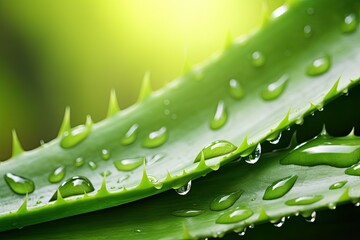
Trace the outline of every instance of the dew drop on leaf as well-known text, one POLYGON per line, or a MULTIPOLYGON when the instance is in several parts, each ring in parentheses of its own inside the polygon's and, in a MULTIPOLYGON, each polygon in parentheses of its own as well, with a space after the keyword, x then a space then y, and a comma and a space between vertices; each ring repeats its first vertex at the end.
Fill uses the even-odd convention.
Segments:
POLYGON ((65 174, 65 168, 64 166, 60 166, 58 167, 52 172, 50 174, 48 178, 49 182, 51 183, 55 183, 59 182, 64 178, 65 174))
POLYGON ((319 201, 323 199, 323 196, 321 195, 314 195, 312 196, 304 196, 292 199, 289 200, 284 203, 289 206, 305 205, 309 205, 319 201))
POLYGON ((84 163, 84 159, 81 157, 79 157, 75 159, 74 164, 76 167, 79 167, 83 165, 84 163))
POLYGON ((292 175, 285 178, 283 178, 274 182, 269 186, 267 188, 264 194, 263 199, 264 200, 271 200, 279 198, 283 196, 292 189, 297 179, 297 177, 296 175, 292 175))
POLYGON ((304 213, 302 214, 304 217, 306 221, 311 223, 315 222, 316 218, 316 211, 312 211, 308 216, 304 215, 304 213))
POLYGON ((228 117, 227 115, 227 111, 225 105, 225 103, 221 100, 220 100, 217 105, 215 113, 210 123, 210 128, 214 130, 220 129, 220 128, 224 126, 226 122, 228 117))
POLYGON ((342 188, 347 182, 345 179, 344 181, 340 181, 333 184, 329 187, 329 190, 333 190, 342 188))
POLYGON ((262 99, 266 101, 270 101, 275 99, 279 97, 283 92, 285 90, 288 79, 289 79, 287 75, 282 75, 277 81, 273 82, 266 87, 261 93, 261 95, 262 99))
POLYGON ((310 25, 305 25, 303 29, 305 38, 310 38, 312 35, 312 29, 310 25))
POLYGON ((147 136, 142 145, 143 147, 150 148, 155 148, 160 146, 165 143, 166 139, 167 141, 168 135, 167 128, 165 127, 161 127, 160 129, 152 132, 147 136))
POLYGON ((355 31, 357 27, 358 23, 357 16, 353 13, 352 13, 345 16, 341 26, 341 31, 344 33, 350 33, 355 31))
POLYGON ((235 79, 231 79, 229 82, 229 90, 230 96, 234 98, 234 99, 238 99, 238 100, 243 98, 244 96, 244 91, 242 86, 239 81, 235 79))
POLYGON ((89 167, 93 170, 97 169, 97 164, 95 162, 91 161, 89 162, 88 163, 89 167))
POLYGON ((266 59, 262 52, 258 51, 256 51, 251 54, 251 61, 254 67, 261 67, 265 64, 266 60, 266 59))
POLYGON ((101 152, 101 156, 103 160, 108 160, 109 159, 111 155, 109 150, 107 149, 102 149, 101 152))
MULTIPOLYGON (((58 190, 62 197, 64 198, 73 196, 78 195, 80 195, 94 191, 94 188, 90 180, 85 177, 81 176, 75 176, 69 179, 68 179, 59 186, 58 190)), ((51 198, 50 201, 55 201, 57 198, 57 190, 51 198)))
POLYGON ((214 211, 219 211, 227 209, 233 205, 240 197, 243 192, 241 191, 237 191, 239 192, 235 192, 228 194, 223 194, 218 196, 212 201, 210 205, 210 209, 214 211))
POLYGON ((259 143, 256 147, 254 151, 249 155, 244 158, 245 162, 249 164, 254 164, 260 159, 261 155, 261 144, 259 143))
POLYGON ((326 55, 327 56, 320 57, 313 60, 310 65, 309 64, 306 70, 306 74, 310 76, 318 76, 323 74, 329 70, 331 66, 331 61, 330 57, 326 55))
POLYGON ((32 193, 35 189, 35 185, 33 181, 27 178, 13 174, 14 173, 6 173, 4 176, 4 178, 6 182, 12 191, 16 193, 21 195, 25 195, 29 193, 32 193))
POLYGON ((355 176, 360 176, 360 162, 356 164, 345 170, 345 174, 355 176))
POLYGON ((91 120, 87 120, 86 124, 78 126, 68 131, 65 131, 62 135, 61 141, 60 142, 60 146, 63 148, 71 148, 77 145, 86 139, 89 134, 90 134, 92 125, 91 120))
POLYGON ((201 155, 203 154, 205 160, 220 156, 222 156, 230 153, 236 150, 237 148, 235 145, 227 141, 223 140, 217 140, 208 145, 204 148, 200 152, 197 156, 194 162, 199 162, 201 159, 201 155))
POLYGON ((114 162, 115 167, 120 171, 131 171, 139 167, 144 164, 145 160, 145 157, 139 157, 135 158, 130 158, 126 159, 116 160, 114 162))
POLYGON ((225 213, 220 216, 216 221, 216 223, 221 224, 230 224, 239 222, 244 220, 247 219, 253 215, 253 213, 250 209, 246 208, 239 208, 225 213))
POLYGON ((272 222, 274 226, 279 228, 283 226, 285 222, 286 218, 285 216, 283 217, 279 218, 281 219, 274 220, 270 220, 271 224, 272 222))
POLYGON ((172 212, 172 215, 179 217, 192 217, 197 216, 203 213, 204 212, 203 210, 195 209, 181 209, 183 210, 179 210, 172 212))
POLYGON ((277 131, 273 133, 265 140, 267 140, 271 143, 270 144, 276 145, 274 144, 278 144, 281 138, 282 134, 280 131, 277 131))
POLYGON ((121 139, 121 143, 124 145, 129 145, 136 141, 137 135, 137 134, 139 126, 138 124, 133 124, 128 130, 125 134, 121 139))
POLYGON ((188 194, 190 192, 192 183, 191 182, 191 181, 187 182, 186 184, 179 188, 175 190, 178 194, 183 196, 184 195, 188 194))

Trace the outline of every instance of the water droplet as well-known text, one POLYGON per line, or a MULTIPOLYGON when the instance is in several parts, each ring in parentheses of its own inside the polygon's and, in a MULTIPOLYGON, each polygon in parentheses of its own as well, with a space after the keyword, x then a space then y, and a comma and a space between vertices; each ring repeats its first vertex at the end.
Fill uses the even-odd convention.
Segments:
POLYGON ((144 164, 145 160, 146 160, 145 157, 136 157, 138 158, 133 158, 118 160, 114 161, 115 167, 120 171, 131 171, 139 167, 144 164))
POLYGON ((97 169, 97 164, 95 162, 91 161, 89 162, 88 163, 89 167, 93 170, 97 169))
POLYGON ((329 202, 328 207, 330 210, 335 210, 336 208, 336 204, 334 203, 330 203, 329 202))
POLYGON ((265 140, 268 140, 271 144, 275 144, 274 145, 279 143, 280 140, 282 135, 280 131, 277 131, 273 133, 265 140))
POLYGON ((133 124, 121 139, 121 143, 124 145, 129 145, 135 142, 137 136, 139 125, 137 124, 133 124))
POLYGON ((245 162, 249 164, 254 164, 260 159, 261 155, 261 144, 259 143, 256 147, 254 151, 251 154, 244 158, 245 162))
POLYGON ((249 217, 253 215, 253 213, 250 209, 244 208, 242 209, 236 209, 228 212, 220 216, 216 221, 216 223, 224 224, 228 224, 235 223, 242 221, 249 218, 249 217))
POLYGON ((112 172, 110 170, 106 170, 104 171, 100 174, 102 177, 106 177, 111 175, 112 172))
POLYGON ((288 192, 289 192, 294 185, 297 179, 297 177, 296 175, 292 175, 285 178, 283 178, 274 182, 269 186, 267 188, 264 194, 263 199, 264 200, 271 200, 279 198, 283 196, 288 192))
POLYGON ((242 86, 239 81, 235 79, 231 79, 229 82, 229 90, 231 97, 235 98, 233 99, 238 99, 238 100, 243 98, 244 96, 244 91, 242 86))
POLYGON ((272 222, 274 226, 279 228, 283 226, 285 222, 286 218, 285 216, 277 220, 270 220, 271 224, 272 222))
POLYGON ((50 183, 55 183, 59 182, 64 178, 65 174, 65 168, 64 166, 60 166, 58 167, 49 175, 48 179, 50 183))
POLYGON ((92 124, 91 118, 88 117, 85 125, 81 125, 74 128, 68 131, 65 131, 62 135, 62 137, 60 142, 60 146, 63 148, 71 148, 75 146, 85 140, 90 133, 91 132, 92 124))
POLYGON ((323 56, 325 57, 320 57, 315 59, 307 68, 306 70, 306 74, 310 76, 318 76, 323 74, 329 70, 331 65, 331 60, 329 56, 323 56))
POLYGON ((195 160, 195 162, 197 162, 201 160, 201 156, 203 152, 204 158, 205 160, 220 156, 222 156, 232 152, 236 150, 237 148, 236 146, 229 142, 224 140, 217 140, 206 146, 197 156, 195 160))
POLYGON ((246 227, 245 229, 239 232, 238 235, 241 236, 245 236, 246 232, 246 227))
POLYGON ((74 165, 77 167, 79 167, 83 165, 84 163, 84 159, 81 157, 79 157, 75 159, 74 165))
POLYGON ((234 192, 230 194, 223 194, 218 196, 211 202, 210 207, 211 210, 218 211, 224 210, 232 206, 240 197, 243 192, 241 191, 237 191, 239 192, 234 192))
POLYGON ((169 109, 165 109, 164 111, 164 115, 169 115, 170 114, 170 110, 169 109))
POLYGON ((345 33, 350 33, 355 31, 357 27, 358 23, 357 16, 353 13, 351 14, 346 15, 342 23, 341 28, 342 32, 345 33))
POLYGON ((6 173, 4 176, 4 178, 6 182, 12 191, 16 193, 21 195, 25 195, 29 193, 31 193, 35 190, 35 186, 33 181, 24 177, 19 176, 11 173, 6 173))
POLYGON ((220 100, 217 105, 215 114, 214 115, 210 123, 210 128, 214 130, 216 130, 224 126, 227 120, 227 111, 224 102, 221 100, 220 100))
POLYGON ((192 184, 190 180, 189 182, 188 182, 183 186, 175 190, 178 194, 183 196, 184 195, 188 194, 190 192, 191 188, 191 184, 192 184))
POLYGON ((159 161, 164 158, 165 158, 166 154, 164 153, 158 153, 154 155, 151 157, 151 163, 149 165, 153 164, 159 161))
POLYGON ((305 196, 292 199, 285 202, 286 205, 290 206, 303 205, 307 205, 312 204, 319 201, 323 199, 323 196, 319 195, 314 195, 312 196, 305 196))
POLYGON ((150 148, 155 148, 160 146, 163 144, 164 144, 168 137, 167 128, 165 127, 161 127, 159 130, 151 132, 148 136, 144 141, 142 145, 143 147, 150 148))
POLYGON ((298 125, 303 125, 304 121, 304 119, 300 117, 301 118, 296 119, 295 123, 298 125))
POLYGON ((356 164, 345 170, 345 174, 350 175, 356 176, 360 176, 360 162, 356 164))
POLYGON ((261 96, 263 100, 268 101, 273 100, 277 98, 282 94, 286 87, 289 77, 286 75, 282 75, 277 81, 273 82, 270 84, 261 92, 261 96))
POLYGON ((265 56, 260 51, 256 51, 252 53, 251 56, 252 63, 254 67, 261 67, 265 64, 266 60, 265 56))
POLYGON ((311 222, 311 223, 315 222, 316 218, 316 211, 315 211, 311 212, 311 214, 307 217, 305 217, 305 219, 307 222, 311 222))
POLYGON ((329 190, 333 190, 342 188, 348 181, 344 180, 346 181, 340 181, 333 184, 329 187, 329 190))
POLYGON ((170 106, 170 102, 171 103, 169 99, 164 99, 163 101, 164 105, 168 106, 169 104, 170 106))
POLYGON ((101 152, 101 156, 103 160, 108 160, 109 159, 111 155, 109 150, 105 149, 102 149, 101 152))
POLYGON ((172 212, 172 215, 179 217, 192 217, 197 216, 203 213, 204 212, 203 210, 193 209, 181 209, 183 210, 179 210, 172 212))
POLYGON ((354 206, 357 207, 359 207, 360 205, 360 201, 356 201, 355 203, 354 201, 354 206))
MULTIPOLYGON (((85 177, 81 176, 75 176, 69 179, 68 179, 59 186, 58 190, 63 198, 69 197, 71 196, 80 195, 94 191, 94 188, 90 180, 85 177)), ((57 190, 51 198, 50 201, 55 201, 57 198, 57 190)))
POLYGON ((250 224, 248 227, 251 229, 254 229, 255 227, 255 225, 254 224, 250 224))
POLYGON ((151 183, 156 184, 158 182, 158 178, 154 177, 156 176, 148 175, 148 178, 151 183))
POLYGON ((311 7, 307 9, 307 14, 311 16, 312 14, 313 16, 315 12, 314 8, 311 7))
POLYGON ((306 27, 305 25, 303 29, 304 33, 304 35, 307 39, 308 38, 312 36, 312 29, 310 25, 306 25, 306 27))
POLYGON ((307 166, 328 165, 334 167, 349 167, 358 162, 359 161, 358 157, 360 153, 360 147, 358 144, 357 140, 349 138, 333 138, 329 136, 325 135, 320 135, 310 141, 304 143, 292 150, 283 158, 280 161, 281 164, 294 164, 303 166, 307 166))

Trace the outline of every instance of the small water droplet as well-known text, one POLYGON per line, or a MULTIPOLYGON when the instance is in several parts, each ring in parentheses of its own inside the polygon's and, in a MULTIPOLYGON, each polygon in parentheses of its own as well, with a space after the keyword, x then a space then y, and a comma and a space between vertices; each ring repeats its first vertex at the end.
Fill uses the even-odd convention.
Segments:
POLYGON ((236 209, 225 213, 220 216, 216 221, 216 223, 225 224, 227 224, 236 223, 244 220, 247 219, 253 215, 253 213, 250 209, 244 208, 240 209, 236 209))
POLYGON ((330 210, 335 210, 336 208, 336 204, 334 203, 330 203, 329 202, 328 207, 330 210))
POLYGON ((258 51, 256 51, 251 54, 251 60, 254 67, 261 67, 265 64, 266 60, 266 59, 262 52, 258 51))
POLYGON ((164 109, 164 115, 170 115, 170 110, 168 109, 164 109))
POLYGON ((55 183, 59 182, 64 178, 65 174, 65 168, 64 166, 60 166, 58 167, 52 172, 51 173, 48 178, 49 182, 51 183, 55 183))
POLYGON ((267 188, 264 194, 263 199, 264 200, 271 200, 279 198, 283 196, 292 189, 297 179, 297 177, 296 175, 292 175, 285 178, 283 178, 274 182, 269 186, 267 188))
POLYGON ((331 60, 329 56, 327 54, 326 56, 317 58, 314 60, 312 62, 307 68, 306 70, 306 74, 310 76, 318 76, 323 74, 329 70, 331 65, 331 60))
POLYGON ((312 36, 312 29, 310 25, 305 25, 303 29, 304 33, 304 35, 307 39, 308 38, 312 36))
POLYGON ((236 146, 229 142, 224 140, 217 140, 208 145, 204 148, 202 150, 197 156, 195 160, 195 162, 197 162, 201 160, 201 155, 203 154, 205 160, 220 156, 222 156, 230 153, 236 150, 237 148, 236 146))
POLYGON ((285 202, 285 204, 289 206, 304 205, 309 205, 319 201, 323 199, 323 196, 319 195, 315 195, 311 196, 305 196, 292 199, 285 202))
POLYGON ((227 120, 227 111, 224 102, 221 100, 220 100, 217 105, 215 114, 214 115, 210 123, 210 128, 214 130, 220 129, 220 128, 224 126, 227 120))
POLYGON ((248 227, 251 229, 254 229, 255 227, 255 225, 254 224, 250 224, 248 227))
POLYGON ((262 100, 269 101, 273 100, 277 98, 282 94, 286 87, 289 77, 286 75, 282 75, 277 81, 270 83, 261 93, 262 100))
POLYGON ((304 119, 300 117, 301 118, 296 119, 295 123, 298 125, 303 125, 304 121, 304 119))
POLYGON ((312 211, 314 212, 311 212, 310 216, 306 217, 305 216, 305 220, 308 222, 312 222, 311 223, 315 222, 316 218, 316 211, 312 211))
MULTIPOLYGON (((71 196, 80 195, 94 191, 94 188, 90 180, 85 177, 81 176, 75 176, 69 179, 68 179, 59 186, 58 190, 63 198, 69 197, 71 196)), ((57 191, 56 191, 49 201, 53 201, 57 200, 57 191)))
POLYGON ((136 141, 139 125, 137 124, 133 124, 121 139, 121 144, 125 145, 129 145, 136 141))
POLYGON ((131 158, 118 160, 114 161, 114 164, 116 168, 120 171, 131 171, 139 167, 144 164, 145 160, 146 161, 145 157, 138 157, 136 158, 131 158))
POLYGON ((83 165, 84 163, 84 159, 81 157, 79 157, 75 159, 74 165, 77 167, 79 167, 83 165))
POLYGON ((315 12, 314 8, 310 7, 307 9, 307 14, 311 16, 312 14, 313 16, 315 12))
POLYGON ((270 220, 271 224, 272 222, 274 226, 279 228, 283 226, 285 222, 286 218, 285 216, 281 218, 276 220, 270 220))
POLYGON ((102 177, 106 177, 111 175, 112 172, 110 170, 106 170, 104 171, 100 174, 102 177))
POLYGON ((13 174, 14 173, 6 173, 4 176, 4 178, 6 182, 12 191, 16 193, 21 195, 25 195, 29 193, 31 193, 35 190, 35 186, 33 181, 27 178, 13 174))
POLYGON ((89 162, 88 163, 89 167, 93 170, 97 169, 97 164, 95 162, 91 161, 89 162))
POLYGON ((169 104, 170 106, 170 100, 168 99, 164 99, 163 101, 164 105, 168 106, 169 104))
POLYGON ((282 134, 280 131, 277 131, 273 133, 265 140, 267 140, 271 143, 270 144, 276 145, 274 144, 278 144, 281 138, 282 134))
POLYGON ((238 235, 241 236, 245 236, 246 232, 246 229, 244 229, 244 230, 239 232, 238 235))
POLYGON ((239 81, 235 79, 231 79, 229 82, 229 88, 230 96, 234 98, 234 99, 238 99, 238 100, 243 98, 244 96, 244 91, 242 86, 239 81))
POLYGON ((354 204, 355 207, 359 207, 360 205, 360 201, 356 201, 354 204))
POLYGON ((107 149, 102 149, 101 152, 101 156, 103 160, 108 160, 109 159, 111 155, 109 150, 107 149))
POLYGON ((344 180, 346 181, 340 181, 333 184, 329 187, 329 190, 333 190, 342 188, 348 181, 344 180))
POLYGON ((156 176, 148 175, 148 178, 150 182, 154 184, 158 183, 158 178, 154 177, 156 176))
POLYGON ((163 159, 164 157, 165 159, 166 154, 164 153, 158 153, 154 155, 151 157, 151 164, 153 164, 163 159))
POLYGON ((155 148, 160 146, 163 144, 164 144, 168 137, 167 128, 165 127, 161 127, 159 130, 151 132, 144 141, 142 145, 143 147, 150 148, 155 148))
POLYGON ((88 117, 85 125, 81 125, 74 128, 68 131, 65 131, 62 135, 61 141, 60 142, 60 146, 63 148, 71 148, 85 140, 90 133, 91 131, 92 125, 91 118, 88 117))
POLYGON ((343 33, 350 33, 355 31, 358 25, 358 23, 357 16, 353 13, 346 15, 342 23, 341 28, 341 29, 343 33))
POLYGON ((249 164, 254 164, 260 159, 261 155, 261 144, 259 143, 256 147, 254 151, 251 154, 244 158, 245 162, 249 164))
POLYGON ((191 188, 191 184, 192 184, 190 180, 189 182, 188 182, 183 186, 175 190, 178 194, 183 196, 184 195, 188 194, 190 192, 191 188))
POLYGON ((203 213, 204 212, 203 210, 193 209, 181 209, 183 210, 179 210, 172 212, 172 215, 179 217, 192 217, 197 216, 203 213))
POLYGON ((360 176, 360 162, 356 164, 345 170, 345 174, 355 176, 360 176))
POLYGON ((243 192, 241 191, 237 191, 239 192, 234 192, 230 194, 223 194, 218 196, 212 201, 210 205, 210 209, 214 211, 219 211, 224 210, 232 206, 240 197, 243 192))

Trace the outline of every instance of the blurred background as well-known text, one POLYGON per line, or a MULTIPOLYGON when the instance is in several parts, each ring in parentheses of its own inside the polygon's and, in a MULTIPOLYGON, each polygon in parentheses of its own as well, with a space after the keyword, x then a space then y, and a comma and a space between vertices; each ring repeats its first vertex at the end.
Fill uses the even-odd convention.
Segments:
POLYGON ((185 58, 190 65, 202 62, 214 53, 222 50, 229 35, 234 37, 245 34, 261 25, 264 14, 283 4, 282 0, 265 1, 261 0, 196 0, 110 0, 48 1, 44 0, 12 1, 0 1, 0 160, 8 159, 11 154, 11 130, 16 129, 23 147, 27 150, 37 147, 41 139, 48 141, 56 137, 66 105, 71 107, 71 121, 73 126, 83 123, 87 114, 91 114, 95 123, 106 116, 109 94, 112 87, 116 90, 120 107, 125 108, 134 103, 137 97, 144 72, 150 70, 153 88, 157 89, 181 74, 184 67, 185 58))

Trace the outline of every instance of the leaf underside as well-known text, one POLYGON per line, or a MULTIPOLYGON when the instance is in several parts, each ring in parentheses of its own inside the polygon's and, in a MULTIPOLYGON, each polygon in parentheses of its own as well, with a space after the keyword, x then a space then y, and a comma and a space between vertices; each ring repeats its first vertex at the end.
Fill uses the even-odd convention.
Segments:
MULTIPOLYGON (((60 146, 61 136, 39 148, 25 153, 14 155, 12 159, 2 163, 0 176, 10 172, 31 179, 35 184, 35 191, 27 196, 14 194, 1 177, 0 182, 0 230, 6 230, 110 207, 130 202, 173 188, 178 188, 191 180, 206 174, 235 159, 276 132, 280 131, 314 111, 356 84, 360 75, 358 65, 360 58, 358 43, 360 39, 360 32, 345 33, 340 30, 346 14, 353 13, 357 16, 359 9, 359 1, 350 1, 324 0, 320 1, 302 1, 291 6, 288 11, 276 19, 272 20, 259 31, 243 41, 236 42, 223 52, 206 63, 197 67, 137 104, 93 125, 89 136, 74 147, 65 149, 60 146), (61 183, 50 184, 48 180, 49 174, 58 166, 65 166, 66 172, 64 179, 76 176, 88 177, 96 191, 68 199, 49 202, 61 183), (215 140, 227 140, 240 148, 224 157, 194 163, 194 159, 203 148, 215 140), (260 98, 264 89, 285 74, 288 78, 285 90, 280 96, 270 101, 260 98), (308 66, 316 59, 327 55, 331 60, 331 68, 325 73, 315 77, 306 74, 308 66), (146 165, 129 172, 118 171, 114 165, 114 161, 131 158, 146 157, 146 165), (224 103, 228 116, 223 127, 214 131, 209 127, 219 101, 224 103), (142 147, 149 134, 164 127, 168 130, 164 144, 154 148, 142 147), (242 99, 234 99, 229 92, 229 83, 231 79, 239 80, 245 94, 242 99), (135 142, 129 145, 122 145, 120 140, 133 124, 138 124, 139 128, 135 142), (260 65, 252 61, 251 57, 254 52, 259 52, 267 59, 260 65), (303 28, 310 25, 313 31, 311 37, 304 36, 303 28), (101 153, 104 148, 111 153, 109 159, 103 161, 101 153), (85 160, 85 165, 75 166, 74 161, 79 157, 85 160), (87 165, 91 161, 97 164, 97 169, 93 170, 87 165), (312 15, 306 14, 309 8, 315 9, 316 14, 312 15), (160 153, 163 158, 155 162, 153 157, 160 153), (159 180, 155 184, 149 180, 150 176, 155 177, 159 180), (107 171, 112 173, 105 178, 100 174, 107 171)), ((200 236, 205 234, 206 226, 199 225, 197 229, 192 229, 190 223, 185 225, 189 228, 191 233, 200 236)), ((204 212, 207 220, 203 223, 213 224, 213 219, 204 212)), ((276 212, 269 210, 270 216, 277 217, 276 212)), ((142 219, 145 226, 151 222, 146 223, 147 216, 142 219)), ((220 232, 227 230, 229 226, 220 228, 220 232)), ((282 208, 281 216, 288 213, 282 208)), ((143 231, 141 236, 145 238, 147 231, 143 231)), ((246 181, 239 173, 241 181, 246 181)))

